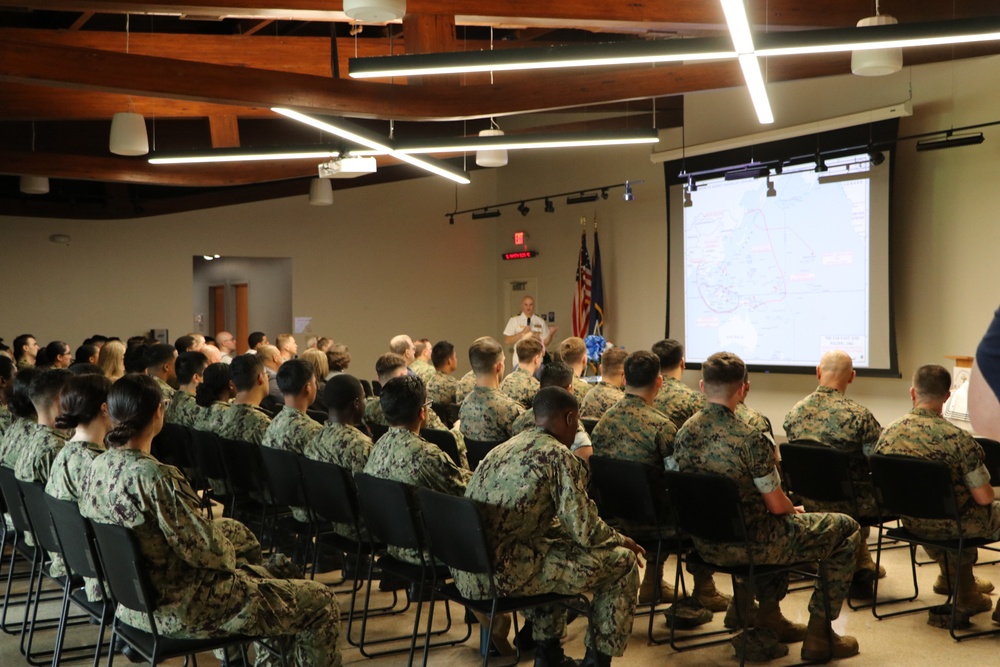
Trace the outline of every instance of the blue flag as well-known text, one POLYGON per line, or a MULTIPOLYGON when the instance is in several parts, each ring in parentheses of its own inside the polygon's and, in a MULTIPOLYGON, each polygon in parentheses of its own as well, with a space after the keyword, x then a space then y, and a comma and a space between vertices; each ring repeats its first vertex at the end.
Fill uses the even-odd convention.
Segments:
POLYGON ((591 283, 591 306, 588 333, 592 335, 604 336, 603 328, 604 324, 604 309, 603 286, 601 263, 601 257, 598 239, 598 234, 595 227, 594 236, 594 247, 591 283))

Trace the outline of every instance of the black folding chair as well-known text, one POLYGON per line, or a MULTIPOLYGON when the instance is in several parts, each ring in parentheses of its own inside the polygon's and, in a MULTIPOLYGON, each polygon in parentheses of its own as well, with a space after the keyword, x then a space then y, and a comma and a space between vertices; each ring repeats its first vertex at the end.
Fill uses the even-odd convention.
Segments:
MULTIPOLYGON (((491 637, 496 616, 509 613, 514 614, 514 632, 517 633, 517 618, 514 612, 546 605, 562 605, 590 618, 590 603, 584 595, 547 594, 521 597, 503 597, 496 589, 492 564, 493 554, 483 524, 479 508, 473 500, 450 495, 419 487, 416 491, 421 509, 421 517, 431 556, 453 569, 483 575, 488 579, 490 586, 489 599, 471 599, 462 595, 454 584, 437 580, 432 591, 432 604, 429 612, 428 631, 433 619, 433 599, 437 596, 454 601, 489 618, 486 636, 491 637)), ((487 667, 489 655, 484 651, 482 667, 487 667)), ((519 647, 512 664, 516 665, 520 658, 519 647)), ((427 665, 428 654, 426 642, 423 663, 427 665)))
POLYGON ((279 507, 270 496, 261 453, 261 446, 249 442, 219 437, 219 451, 225 471, 227 485, 232 491, 232 506, 229 514, 245 523, 253 530, 256 525, 260 530, 254 530, 264 548, 269 548, 273 541, 274 525, 279 517, 291 515, 287 507, 279 507))
POLYGON ((194 487, 203 491, 202 501, 208 512, 209 518, 213 518, 212 502, 219 502, 223 507, 223 516, 232 516, 232 509, 234 501, 232 497, 232 491, 227 485, 225 467, 222 460, 219 444, 219 437, 213 433, 192 428, 191 457, 195 472, 194 487))
POLYGON ((592 435, 594 429, 599 421, 599 419, 593 418, 580 418, 580 421, 583 425, 585 430, 588 435, 592 435))
POLYGON ((368 425, 372 435, 373 442, 376 442, 383 436, 388 432, 388 426, 373 423, 368 425))
POLYGON ((488 441, 482 441, 466 438, 465 442, 470 469, 474 471, 485 456, 493 449, 504 442, 506 440, 488 441))
MULTIPOLYGON (((300 508, 303 514, 308 517, 306 521, 301 521, 292 513, 279 522, 275 520, 271 532, 272 536, 280 528, 290 531, 296 536, 295 542, 298 547, 292 555, 296 563, 304 572, 308 559, 309 538, 315 533, 309 509, 309 500, 305 492, 300 464, 302 457, 294 452, 265 446, 260 446, 259 451, 267 485, 268 497, 274 507, 300 508)), ((280 542, 272 538, 272 547, 280 549, 280 542)))
POLYGON ((452 428, 459 417, 460 404, 454 403, 433 402, 431 407, 448 429, 452 428))
POLYGON ((151 450, 151 454, 160 461, 179 468, 184 471, 190 470, 192 463, 187 457, 190 450, 192 437, 189 428, 180 424, 172 423, 164 423, 162 429, 153 439, 151 450))
MULTIPOLYGON (((697 551, 688 554, 687 561, 732 576, 734 585, 737 577, 746 579, 749 591, 739 617, 743 632, 740 652, 742 667, 746 659, 746 631, 756 580, 761 576, 793 571, 803 576, 808 576, 820 582, 827 619, 830 615, 825 562, 818 561, 818 574, 809 574, 808 570, 817 564, 816 560, 784 564, 760 564, 754 557, 738 489, 733 480, 718 475, 665 471, 668 492, 677 523, 681 530, 698 541, 717 544, 738 545, 746 554, 746 564, 726 565, 710 562, 697 551)), ((685 646, 681 650, 722 643, 729 639, 723 638, 685 646)), ((832 630, 829 626, 831 651, 833 645, 832 630)), ((710 634, 729 633, 727 629, 710 634)))
MULTIPOLYGON (((873 454, 869 459, 876 499, 880 513, 908 518, 937 520, 954 522, 957 539, 941 540, 922 538, 903 527, 888 529, 884 537, 908 543, 910 547, 911 561, 915 556, 916 546, 928 546, 958 555, 965 548, 986 548, 997 539, 966 537, 949 468, 945 463, 906 456, 873 454)), ((959 634, 954 631, 957 607, 953 600, 953 592, 958 590, 959 571, 957 567, 946 602, 951 604, 950 634, 957 641, 978 636, 1000 633, 1000 628, 959 634)), ((919 589, 915 576, 913 596, 882 602, 878 601, 878 579, 875 583, 875 599, 872 607, 873 615, 879 619, 926 610, 937 605, 928 605, 880 615, 877 607, 888 602, 912 601, 918 597, 919 589)))
POLYGON ((423 428, 420 432, 420 436, 429 442, 437 446, 449 456, 454 464, 461 467, 460 458, 457 442, 453 433, 446 430, 423 428))

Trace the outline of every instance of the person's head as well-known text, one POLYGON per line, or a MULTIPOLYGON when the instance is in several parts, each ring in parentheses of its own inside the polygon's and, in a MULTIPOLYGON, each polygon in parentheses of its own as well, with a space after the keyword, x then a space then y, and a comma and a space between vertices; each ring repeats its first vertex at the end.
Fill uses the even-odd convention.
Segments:
POLYGON ((29 389, 30 399, 40 419, 43 414, 50 414, 54 418, 58 410, 59 395, 63 387, 72 375, 67 369, 49 369, 42 371, 33 377, 29 389))
POLYGON ((536 337, 520 338, 515 345, 515 352, 517 356, 519 364, 525 366, 534 366, 541 361, 541 357, 543 353, 543 347, 541 342, 536 337))
POLYGON ((193 345, 189 351, 201 351, 206 343, 207 339, 203 334, 197 332, 193 332, 186 335, 190 337, 195 341, 193 345))
POLYGON ((231 355, 235 354, 237 347, 234 335, 227 331, 219 331, 215 337, 216 344, 222 353, 231 355))
POLYGON ((521 310, 524 315, 529 318, 533 316, 535 309, 535 301, 533 297, 529 295, 527 295, 522 298, 521 303, 521 310))
MULTIPOLYGON (((624 364, 629 355, 623 348, 609 347, 602 353, 600 367, 602 381, 613 386, 622 387, 625 381, 624 374, 624 364)), ((658 357, 656 362, 659 363, 658 357)))
POLYGON ((325 380, 330 371, 329 365, 326 353, 323 352, 316 348, 305 350, 299 358, 309 364, 313 372, 317 382, 325 380))
POLYGON ((263 332, 255 331, 248 335, 248 341, 249 349, 253 350, 257 350, 261 345, 268 344, 267 335, 263 332))
POLYGON ((939 365, 930 364, 919 367, 913 375, 910 392, 914 405, 934 409, 939 412, 950 395, 951 381, 951 375, 945 368, 939 365))
POLYGON ((85 341, 85 344, 91 344, 95 346, 100 349, 109 341, 109 337, 100 334, 93 335, 85 341))
POLYGON ((406 375, 407 361, 401 356, 394 353, 387 353, 380 356, 377 360, 375 366, 375 371, 380 383, 384 386, 388 381, 396 377, 406 375))
POLYGON ((75 376, 93 374, 104 375, 103 370, 95 364, 85 363, 78 364, 74 364, 68 369, 71 374, 75 376))
POLYGON ((102 375, 89 374, 71 377, 66 382, 60 394, 60 413, 55 422, 57 428, 66 430, 89 424, 99 417, 107 415, 107 397, 112 385, 111 380, 102 375))
POLYGON ((84 344, 77 348, 75 352, 73 364, 81 364, 86 363, 93 364, 97 364, 100 348, 93 344, 84 344))
POLYGON ((287 360, 295 357, 298 351, 298 347, 297 342, 293 334, 287 333, 282 333, 277 336, 275 346, 277 348, 283 359, 287 360))
POLYGON ((307 400, 307 404, 311 404, 316 399, 317 381, 313 366, 308 362, 302 359, 293 359, 284 363, 278 371, 276 379, 279 390, 286 397, 297 397, 307 400))
POLYGON ((817 378, 821 386, 832 387, 842 392, 846 390, 847 385, 851 383, 855 377, 856 373, 853 368, 853 363, 851 358, 847 353, 840 350, 830 350, 823 355, 816 370, 817 378))
POLYGON ((147 375, 129 373, 114 383, 108 393, 107 404, 113 427, 108 433, 104 443, 110 448, 120 448, 136 438, 156 436, 162 428, 164 413, 164 398, 155 380, 147 375))
POLYGON ((65 341, 53 341, 46 346, 43 351, 39 353, 38 358, 43 360, 42 365, 54 368, 68 368, 74 360, 70 346, 65 341))
POLYGON ((660 370, 664 373, 683 369, 684 357, 684 350, 683 346, 679 341, 672 339, 665 339, 655 343, 652 347, 652 352, 658 356, 660 361, 660 370))
POLYGON ((279 350, 274 345, 264 344, 257 348, 257 356, 266 367, 273 371, 277 371, 284 360, 279 350))
POLYGON ((202 376, 203 380, 198 386, 195 392, 196 403, 202 407, 210 407, 215 401, 229 401, 235 394, 235 389, 232 382, 232 378, 229 364, 221 363, 214 363, 205 368, 202 376))
POLYGON ((12 358, 4 355, 0 355, 0 404, 6 405, 12 389, 13 382, 17 372, 16 366, 12 358))
POLYGON ((190 335, 184 335, 175 340, 174 346, 178 354, 182 354, 194 350, 196 346, 196 339, 190 335))
POLYGON ((431 353, 431 361, 434 367, 441 372, 450 373, 454 371, 457 366, 457 357, 454 345, 447 341, 439 341, 433 345, 431 353))
POLYGON ((657 355, 650 351, 644 350, 637 350, 626 357, 623 367, 625 380, 626 390, 638 393, 658 391, 663 381, 660 371, 660 361, 657 355))
POLYGON ((702 365, 702 379, 700 383, 703 391, 709 400, 727 402, 735 398, 741 398, 745 390, 747 371, 744 362, 735 354, 728 352, 719 352, 710 356, 702 365))
POLYGON ((222 352, 214 345, 206 343, 199 352, 205 355, 209 363, 217 363, 222 361, 222 352))
POLYGON ((10 392, 7 406, 11 413, 20 418, 34 421, 38 418, 30 396, 30 386, 35 376, 43 371, 32 367, 28 367, 17 370, 10 392))
POLYGON ((498 376, 503 373, 505 359, 503 349, 499 343, 491 337, 482 337, 475 340, 469 348, 469 358, 472 369, 477 377, 498 376))
POLYGON ((326 337, 319 337, 316 343, 316 348, 323 352, 326 352, 330 350, 334 343, 333 339, 326 337))
POLYGON ((414 350, 415 358, 429 363, 431 361, 432 345, 428 338, 415 341, 414 346, 414 350))
POLYGON ((234 358, 230 365, 231 376, 233 385, 237 393, 248 393, 254 391, 262 382, 266 390, 267 380, 263 363, 259 355, 243 354, 234 358))
POLYGON ((352 424, 361 421, 364 411, 365 395, 364 388, 356 377, 343 373, 330 378, 323 391, 323 398, 330 416, 339 422, 352 424))
POLYGON ((390 340, 389 347, 390 351, 404 358, 408 366, 415 360, 415 347, 409 335, 397 335, 390 340))
POLYGON ((575 375, 573 369, 562 361, 554 361, 544 365, 539 376, 540 388, 553 387, 557 387, 567 389, 572 386, 572 382, 575 375))
POLYGON ((203 374, 209 363, 207 357, 201 352, 185 352, 177 357, 175 364, 176 377, 179 385, 182 387, 188 387, 193 390, 203 381, 203 374))
POLYGON ((564 388, 554 386, 540 389, 534 397, 532 404, 536 424, 550 434, 567 447, 573 443, 578 429, 579 419, 579 405, 577 400, 571 392, 564 388))
POLYGON ((348 347, 342 344, 331 344, 326 352, 329 371, 334 372, 343 372, 347 370, 351 361, 351 357, 348 347))
POLYGON ((114 381, 125 373, 124 356, 126 348, 124 344, 120 341, 109 341, 101 347, 98 357, 97 365, 101 368, 105 375, 114 381))
POLYGON ((318 349, 318 337, 314 336, 310 336, 312 337, 307 338, 305 346, 307 350, 310 349, 318 349))
POLYGON ((586 365, 586 346, 584 340, 578 337, 571 337, 562 341, 559 346, 559 353, 562 360, 567 364, 575 369, 586 365))
POLYGON ((12 345, 15 361, 23 361, 34 363, 39 351, 39 346, 33 335, 29 334, 20 334, 14 340, 12 345))
POLYGON ((165 344, 155 344, 146 348, 143 354, 144 363, 147 374, 154 377, 158 377, 162 380, 169 383, 176 379, 175 360, 177 356, 177 350, 172 346, 165 344))
POLYGON ((407 375, 394 378, 383 385, 379 398, 384 417, 390 426, 398 426, 409 427, 426 420, 426 410, 430 409, 426 399, 426 389, 419 377, 407 375))
POLYGON ((130 349, 135 346, 144 346, 152 344, 156 342, 156 340, 144 335, 137 335, 135 336, 130 336, 126 342, 126 348, 130 349))

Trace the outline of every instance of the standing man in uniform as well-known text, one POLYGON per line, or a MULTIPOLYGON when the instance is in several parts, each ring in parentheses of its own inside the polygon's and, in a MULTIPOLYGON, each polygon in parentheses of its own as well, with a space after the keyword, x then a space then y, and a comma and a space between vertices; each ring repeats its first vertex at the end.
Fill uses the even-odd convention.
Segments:
POLYGON ((663 385, 654 402, 654 406, 669 417, 677 429, 681 428, 685 421, 706 405, 705 396, 689 387, 682 380, 685 363, 683 345, 673 339, 664 339, 653 345, 652 350, 660 359, 660 372, 663 377, 663 385))
MULTIPOLYGON (((535 300, 531 295, 525 295, 521 301, 521 313, 510 318, 503 332, 505 346, 512 346, 520 339, 526 337, 535 337, 542 343, 544 356, 544 348, 548 346, 558 328, 555 324, 550 327, 544 318, 535 315, 535 300)), ((515 355, 514 360, 514 368, 519 364, 515 355)))

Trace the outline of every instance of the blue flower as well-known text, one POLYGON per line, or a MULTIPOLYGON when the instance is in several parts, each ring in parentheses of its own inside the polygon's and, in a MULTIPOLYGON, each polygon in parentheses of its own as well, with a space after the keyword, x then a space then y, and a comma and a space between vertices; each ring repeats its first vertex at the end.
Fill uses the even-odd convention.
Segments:
POLYGON ((600 361, 601 355, 608 345, 604 337, 593 335, 588 335, 584 340, 586 346, 588 359, 591 361, 596 363, 600 361))

